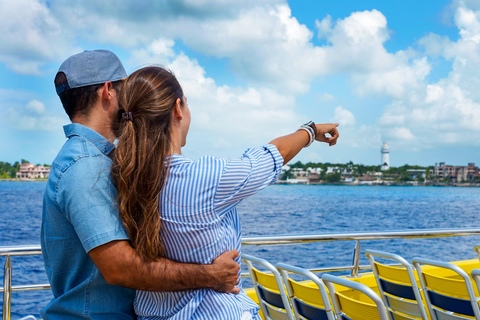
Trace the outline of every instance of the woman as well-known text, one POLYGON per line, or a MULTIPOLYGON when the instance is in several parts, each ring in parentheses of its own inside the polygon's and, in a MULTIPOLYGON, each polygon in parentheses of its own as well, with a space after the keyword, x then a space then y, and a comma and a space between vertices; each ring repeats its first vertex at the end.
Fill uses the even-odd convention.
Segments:
MULTIPOLYGON (((190 112, 180 84, 172 73, 160 67, 146 67, 135 72, 126 79, 119 101, 121 118, 114 126, 118 139, 113 161, 112 176, 119 193, 117 201, 121 218, 134 247, 144 259, 153 260, 163 256, 176 261, 204 264, 211 263, 215 257, 228 250, 236 249, 240 251, 241 229, 235 206, 244 198, 254 194, 277 180, 283 166, 305 146, 316 139, 334 145, 338 137, 337 124, 305 125, 297 132, 274 140, 264 147, 248 149, 240 158, 224 159, 205 156, 194 162, 181 155, 181 148, 185 145, 190 123, 190 112), (328 139, 326 133, 332 135, 328 139)), ((260 319, 257 305, 242 291, 237 295, 220 293, 208 288, 178 292, 152 292, 138 291, 134 306, 139 319, 260 319)))

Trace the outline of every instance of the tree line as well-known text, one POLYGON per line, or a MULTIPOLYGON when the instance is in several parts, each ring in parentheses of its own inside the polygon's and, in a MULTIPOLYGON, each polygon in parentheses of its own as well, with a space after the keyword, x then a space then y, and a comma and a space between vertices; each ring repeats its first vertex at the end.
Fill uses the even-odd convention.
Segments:
MULTIPOLYGON (((343 163, 318 163, 308 162, 304 164, 300 161, 287 165, 291 168, 284 173, 283 179, 289 178, 293 178, 294 174, 292 169, 297 168, 304 170, 311 168, 321 168, 320 179, 329 182, 337 182, 341 180, 342 172, 346 169, 352 177, 360 177, 372 172, 382 172, 384 178, 391 177, 398 181, 410 181, 415 180, 408 170, 425 170, 426 176, 429 177, 434 174, 434 166, 427 166, 425 167, 417 165, 410 165, 406 164, 399 167, 391 167, 387 170, 381 170, 381 165, 371 165, 355 164, 351 161, 345 164, 343 163), (327 169, 330 167, 339 168, 332 173, 327 174, 327 169)), ((424 178, 419 176, 416 180, 421 180, 424 178)))

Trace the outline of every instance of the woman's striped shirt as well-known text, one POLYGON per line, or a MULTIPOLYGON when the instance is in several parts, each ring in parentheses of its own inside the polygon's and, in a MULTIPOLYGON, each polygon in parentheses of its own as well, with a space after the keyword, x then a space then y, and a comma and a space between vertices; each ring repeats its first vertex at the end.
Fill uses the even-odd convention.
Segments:
MULTIPOLYGON (((209 264, 222 253, 236 248, 241 253, 241 227, 236 207, 241 200, 258 192, 278 179, 283 163, 283 158, 274 145, 267 145, 263 147, 249 149, 239 158, 226 158, 202 157, 196 162, 179 155, 173 155, 170 160, 169 174, 167 182, 160 195, 160 209, 162 224, 161 236, 167 252, 166 257, 172 260, 189 263, 209 264)), ((240 319, 245 311, 250 311, 254 319, 261 319, 258 315, 258 306, 242 291, 238 295, 219 293, 211 289, 199 289, 176 292, 159 292, 137 291, 134 307, 139 319, 240 319)), ((241 263, 238 257, 236 262, 241 263)))

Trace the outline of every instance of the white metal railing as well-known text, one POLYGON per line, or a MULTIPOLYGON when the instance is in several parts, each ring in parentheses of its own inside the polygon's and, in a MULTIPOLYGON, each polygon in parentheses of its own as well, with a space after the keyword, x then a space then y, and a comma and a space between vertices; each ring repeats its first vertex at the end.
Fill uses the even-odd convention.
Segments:
POLYGON ((3 320, 10 320, 11 304, 11 293, 14 291, 23 291, 34 290, 49 289, 51 285, 47 284, 36 284, 32 285, 12 286, 12 269, 11 256, 41 255, 41 249, 39 245, 35 246, 28 246, 4 247, 0 247, 0 256, 6 256, 6 260, 4 270, 4 286, 0 288, 0 292, 3 292, 3 320))
MULTIPOLYGON (((242 245, 270 245, 319 242, 324 241, 333 241, 356 240, 353 262, 351 266, 346 266, 311 269, 312 272, 327 271, 351 270, 351 277, 357 277, 359 269, 370 269, 370 266, 359 266, 360 254, 360 241, 364 240, 405 238, 435 238, 440 237, 463 236, 480 235, 480 228, 471 228, 469 229, 441 229, 382 232, 371 232, 310 235, 274 236, 242 237, 242 245)), ((37 255, 41 254, 41 246, 32 246, 0 247, 0 256, 6 256, 4 272, 4 286, 0 288, 0 292, 3 292, 3 320, 10 320, 11 294, 14 291, 21 291, 47 289, 50 288, 49 284, 40 284, 16 286, 12 286, 11 282, 12 272, 12 267, 11 256, 37 255)))

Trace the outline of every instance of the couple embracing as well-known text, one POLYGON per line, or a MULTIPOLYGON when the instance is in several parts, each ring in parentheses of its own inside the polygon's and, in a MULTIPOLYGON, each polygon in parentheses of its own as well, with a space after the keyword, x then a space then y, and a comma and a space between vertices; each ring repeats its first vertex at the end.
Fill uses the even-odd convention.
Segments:
POLYGON ((182 156, 181 148, 186 144, 191 118, 186 95, 173 73, 158 66, 145 67, 127 75, 118 57, 110 51, 96 50, 81 53, 68 58, 61 66, 55 78, 55 86, 63 106, 72 123, 64 127, 67 141, 53 162, 44 199, 41 238, 42 251, 54 298, 41 312, 45 320, 68 319, 203 319, 260 319, 257 306, 243 291, 239 282, 240 263, 241 227, 236 207, 241 200, 256 193, 277 180, 283 164, 289 161, 304 147, 316 140, 334 145, 338 137, 337 124, 316 124, 310 122, 295 132, 275 139, 261 147, 248 149, 240 158, 202 157, 195 161, 182 156))

